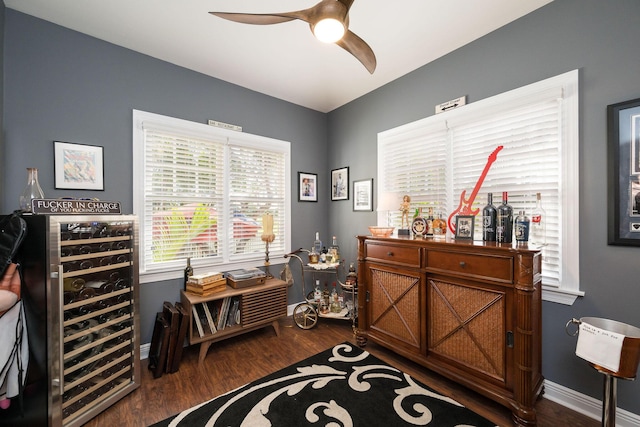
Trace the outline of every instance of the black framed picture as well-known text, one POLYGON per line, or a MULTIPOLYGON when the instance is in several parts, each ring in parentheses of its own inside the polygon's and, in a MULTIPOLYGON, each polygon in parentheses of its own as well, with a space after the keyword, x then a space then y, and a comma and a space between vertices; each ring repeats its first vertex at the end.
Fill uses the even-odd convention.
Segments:
POLYGON ((609 179, 608 192, 608 243, 611 245, 640 246, 640 98, 614 104, 607 105, 608 140, 608 175, 609 179))
POLYGON ((456 226, 455 239, 460 240, 472 240, 474 232, 474 222, 475 216, 471 215, 457 215, 456 218, 456 226))
POLYGON ((306 202, 318 202, 317 195, 318 194, 317 187, 318 181, 317 174, 310 173, 304 172, 298 172, 299 190, 298 200, 306 202))
POLYGON ((373 211, 373 179, 367 179, 363 180, 354 181, 353 186, 353 211, 373 211))
POLYGON ((344 168, 335 169, 331 171, 331 201, 344 200, 349 200, 349 167, 342 167, 344 168))
POLYGON ((104 190, 104 180, 103 147, 82 144, 54 141, 55 189, 104 190))

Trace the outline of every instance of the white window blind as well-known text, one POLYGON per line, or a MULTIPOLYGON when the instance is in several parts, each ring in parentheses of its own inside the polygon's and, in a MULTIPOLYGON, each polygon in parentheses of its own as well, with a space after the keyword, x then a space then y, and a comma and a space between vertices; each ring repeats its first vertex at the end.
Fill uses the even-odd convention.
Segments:
MULTIPOLYGON (((378 142, 379 200, 385 199, 384 194, 412 195, 412 212, 417 208, 431 208, 445 219, 459 206, 463 190, 467 201, 471 197, 490 156, 498 147, 502 146, 477 192, 471 208, 479 210, 475 221, 474 240, 482 240, 481 210, 486 203, 488 193, 493 193, 493 205, 500 205, 503 191, 508 193, 508 201, 514 210, 514 217, 521 209, 530 217, 536 200, 536 193, 540 192, 547 219, 546 236, 547 244, 543 249, 543 286, 547 291, 560 290, 570 297, 547 295, 549 300, 570 303, 580 294, 578 279, 578 187, 577 94, 578 77, 576 71, 554 78, 381 133, 378 142)), ((379 213, 379 222, 390 221, 396 227, 400 227, 400 213, 395 207, 388 217, 384 211, 379 213)))
POLYGON ((173 277, 181 273, 189 257, 194 268, 205 267, 221 271, 239 267, 244 263, 254 266, 257 260, 265 260, 265 244, 262 240, 262 217, 267 211, 273 215, 275 240, 270 244, 269 251, 272 260, 288 251, 290 232, 284 224, 288 224, 290 188, 289 143, 212 127, 134 110, 134 211, 140 218, 140 258, 141 276, 154 276, 146 281, 173 277))

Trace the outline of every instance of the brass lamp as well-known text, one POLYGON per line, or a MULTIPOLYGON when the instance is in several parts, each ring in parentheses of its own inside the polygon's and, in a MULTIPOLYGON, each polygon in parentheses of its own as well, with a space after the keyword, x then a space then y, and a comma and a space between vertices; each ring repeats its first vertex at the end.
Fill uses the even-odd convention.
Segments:
POLYGON ((275 234, 273 234, 273 217, 270 212, 265 212, 262 217, 263 233, 261 238, 265 243, 265 271, 267 278, 273 278, 273 276, 269 270, 270 263, 269 258, 269 244, 275 240, 275 234))

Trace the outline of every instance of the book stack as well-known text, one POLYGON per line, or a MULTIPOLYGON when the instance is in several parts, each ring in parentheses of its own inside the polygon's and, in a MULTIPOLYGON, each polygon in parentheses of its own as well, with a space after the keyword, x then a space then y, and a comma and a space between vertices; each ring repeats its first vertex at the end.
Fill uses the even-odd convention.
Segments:
POLYGON ((227 281, 223 274, 218 272, 211 272, 203 274, 190 276, 186 284, 186 291, 201 296, 207 296, 226 289, 227 281))

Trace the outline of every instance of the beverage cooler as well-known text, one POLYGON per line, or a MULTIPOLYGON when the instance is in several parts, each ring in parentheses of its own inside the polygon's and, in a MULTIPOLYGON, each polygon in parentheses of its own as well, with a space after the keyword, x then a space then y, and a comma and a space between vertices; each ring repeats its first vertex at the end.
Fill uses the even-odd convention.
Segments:
POLYGON ((0 415, 0 425, 24 426, 80 426, 137 388, 140 384, 138 259, 137 218, 131 215, 34 215, 24 214, 28 226, 27 235, 20 250, 20 260, 23 266, 23 301, 25 309, 30 349, 28 372, 23 404, 24 416, 20 414, 19 402, 15 398, 10 408, 0 415))

